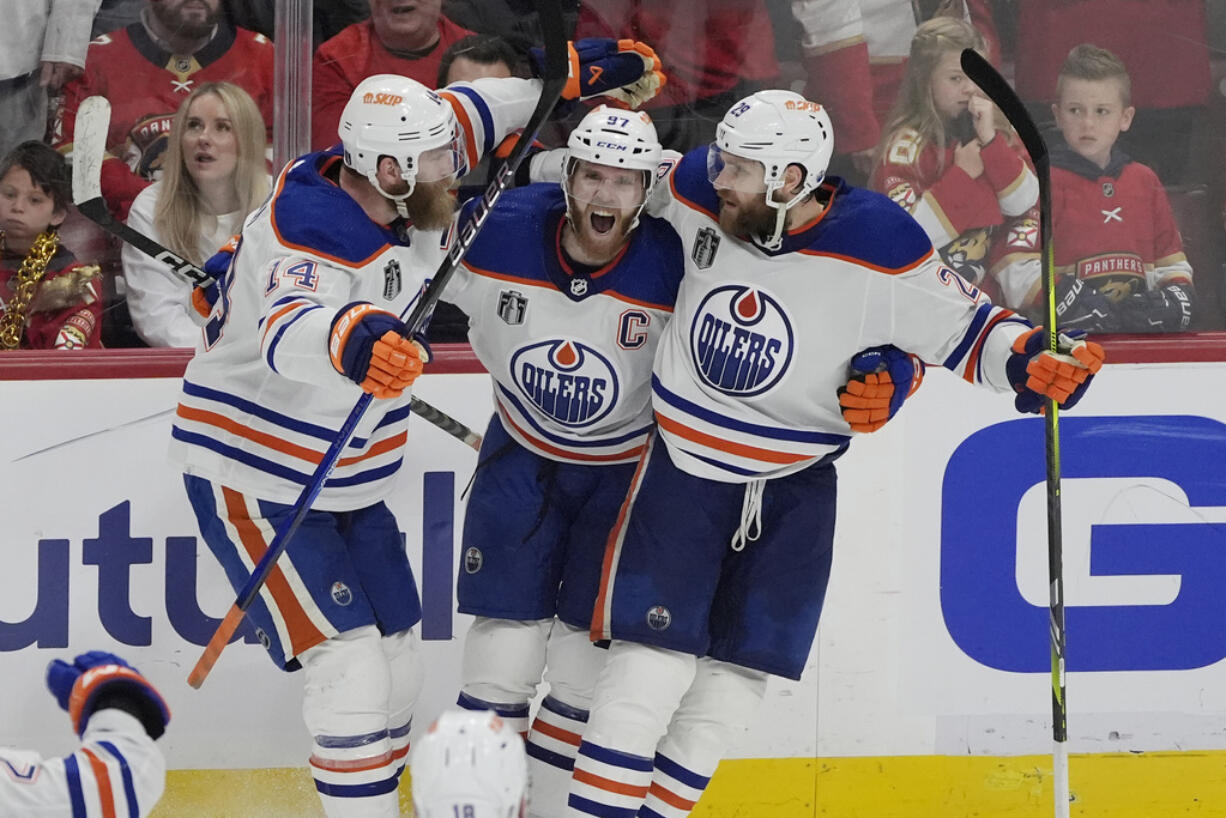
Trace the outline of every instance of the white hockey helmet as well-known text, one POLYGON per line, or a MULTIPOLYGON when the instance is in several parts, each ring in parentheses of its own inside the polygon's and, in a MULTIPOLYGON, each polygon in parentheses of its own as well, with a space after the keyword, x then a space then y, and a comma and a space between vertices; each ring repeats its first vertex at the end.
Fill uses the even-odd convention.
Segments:
POLYGON ((344 148, 344 160, 346 165, 369 180, 384 196, 398 202, 408 197, 418 181, 431 181, 462 174, 464 165, 456 119, 451 106, 436 93, 415 80, 393 74, 381 74, 366 78, 356 87, 342 113, 337 131, 344 148), (390 156, 396 161, 409 188, 406 193, 394 196, 386 193, 377 181, 378 162, 381 156, 390 156))
POLYGON ((833 154, 833 129, 831 120, 822 106, 790 91, 772 89, 759 91, 739 101, 730 108, 717 127, 716 138, 708 154, 708 177, 714 183, 724 167, 723 153, 762 163, 766 202, 777 210, 776 230, 767 245, 777 247, 780 243, 786 211, 801 201, 819 186, 824 178, 833 154), (798 164, 805 173, 798 192, 786 202, 776 202, 772 194, 784 185, 783 177, 788 165, 798 164))
POLYGON ((642 171, 644 179, 642 199, 635 214, 631 229, 637 224, 638 216, 653 192, 662 158, 662 148, 650 117, 645 112, 625 110, 601 105, 588 112, 568 137, 562 185, 568 199, 572 196, 570 180, 580 160, 604 166, 642 171))
POLYGON ((524 813, 528 771, 523 739, 493 711, 448 711, 441 715, 415 745, 411 762, 412 796, 417 818, 454 818, 457 814, 469 818, 519 818, 524 813))

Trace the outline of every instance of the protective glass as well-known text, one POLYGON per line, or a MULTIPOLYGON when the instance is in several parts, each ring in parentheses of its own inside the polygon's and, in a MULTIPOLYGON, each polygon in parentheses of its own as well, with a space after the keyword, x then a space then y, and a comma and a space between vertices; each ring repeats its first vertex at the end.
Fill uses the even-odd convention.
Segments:
POLYGON ((450 144, 428 150, 418 155, 415 159, 415 182, 431 182, 449 178, 457 178, 465 171, 465 160, 457 139, 453 138, 450 144))
POLYGON ((711 143, 707 157, 707 172, 709 181, 717 188, 734 190, 747 193, 760 193, 766 190, 764 165, 757 161, 744 158, 724 151, 715 143, 711 143))

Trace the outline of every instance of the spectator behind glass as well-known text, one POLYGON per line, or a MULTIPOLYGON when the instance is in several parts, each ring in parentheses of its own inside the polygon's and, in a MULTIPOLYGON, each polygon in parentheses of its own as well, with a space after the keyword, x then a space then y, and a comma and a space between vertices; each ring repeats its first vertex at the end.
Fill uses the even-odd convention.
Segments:
POLYGON ((909 212, 923 228, 947 264, 975 286, 985 282, 990 245, 995 228, 1008 218, 1022 215, 1037 203, 1038 181, 1023 157, 1023 149, 994 107, 961 70, 960 54, 966 47, 984 53, 985 41, 968 22, 941 16, 920 24, 913 39, 901 94, 886 124, 879 158, 869 184, 909 212))
POLYGON ((59 242, 57 230, 67 216, 71 201, 70 179, 66 161, 57 151, 39 141, 26 141, 0 160, 0 307, 0 349, 71 349, 100 346, 101 295, 97 278, 98 266, 83 267, 59 242))
MULTIPOLYGON (((1057 80, 1057 101, 1051 109, 1063 139, 1051 140, 1052 224, 1059 325, 1095 332, 1158 332, 1188 330, 1192 324, 1194 299, 1192 274, 1166 192, 1154 171, 1124 154, 1116 141, 1133 123, 1129 76, 1124 63, 1111 52, 1083 43, 1070 51, 1057 80)), ((1040 311, 1041 266, 1038 254, 1036 214, 1031 214, 1029 224, 1011 230, 1001 260, 992 266, 1007 307, 1040 311)))
POLYGON ((1070 49, 1091 34, 1095 44, 1116 54, 1126 64, 1133 83, 1133 104, 1137 109, 1135 120, 1122 141, 1123 150, 1155 169, 1166 184, 1180 184, 1207 179, 1206 161, 1193 150, 1196 132, 1204 130, 1211 80, 1205 0, 1164 0, 1160 2, 1140 2, 1136 0, 1026 0, 1017 4, 1016 87, 1021 98, 1045 117, 1060 67, 1070 49))
POLYGON ((68 84, 52 143, 65 153, 71 152, 76 110, 84 98, 97 94, 106 97, 113 106, 106 150, 111 157, 103 163, 102 190, 113 212, 124 218, 133 199, 161 170, 172 120, 185 96, 201 83, 227 81, 240 86, 255 99, 271 134, 273 90, 273 46, 264 36, 231 26, 220 12, 220 0, 148 0, 140 21, 100 37, 90 45, 83 76, 68 84))
MULTIPOLYGON (((266 132, 257 106, 248 94, 232 83, 206 83, 193 91, 176 113, 161 180, 142 191, 133 203, 127 224, 199 266, 238 233, 247 214, 258 208, 270 190, 265 166, 266 132)), ((191 285, 175 277, 164 264, 126 244, 121 250, 128 305, 134 329, 143 341, 153 347, 195 347, 201 332, 190 316, 191 285)))
POLYGON ((415 0, 411 4, 400 0, 371 0, 371 18, 349 26, 319 47, 314 57, 312 103, 312 147, 319 150, 337 143, 340 115, 354 88, 365 78, 379 74, 395 74, 408 77, 429 86, 436 81, 443 53, 455 42, 473 33, 456 25, 441 14, 441 0, 415 0))
MULTIPOLYGON (((436 87, 442 87, 453 82, 466 81, 488 77, 509 77, 515 75, 519 62, 519 57, 509 43, 497 36, 479 34, 466 37, 452 44, 441 57, 436 87)), ((432 342, 463 342, 467 340, 468 317, 447 300, 437 304, 428 328, 427 337, 432 342)), ((503 141, 493 152, 493 161, 486 156, 479 165, 468 173, 461 182, 457 199, 464 201, 483 192, 489 179, 490 162, 508 158, 519 136, 514 134, 503 141)))
POLYGON ((25 140, 42 140, 46 134, 48 94, 57 94, 64 83, 78 75, 84 65, 91 20, 100 0, 82 0, 71 4, 40 0, 10 0, 4 4, 5 22, 0 31, 0 157, 25 140))

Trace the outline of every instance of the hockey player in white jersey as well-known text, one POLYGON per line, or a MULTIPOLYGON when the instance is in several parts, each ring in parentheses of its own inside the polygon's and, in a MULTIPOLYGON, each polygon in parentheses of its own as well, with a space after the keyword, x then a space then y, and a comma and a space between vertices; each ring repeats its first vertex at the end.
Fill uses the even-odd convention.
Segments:
MULTIPOLYGON (((648 209, 667 218, 682 237, 687 267, 674 313, 657 353, 652 398, 659 431, 645 452, 617 527, 609 538, 591 638, 613 640, 598 685, 572 780, 568 815, 688 816, 732 739, 751 726, 770 674, 799 679, 816 631, 831 563, 835 504, 834 460, 846 450, 854 434, 849 419, 892 390, 882 376, 859 408, 840 393, 853 362, 864 369, 862 352, 893 344, 990 389, 1014 394, 1019 411, 1037 411, 1049 395, 1068 408, 1078 400, 1104 357, 1098 345, 1065 337, 1059 359, 1042 350, 1042 331, 988 299, 942 264, 921 227, 887 198, 824 176, 832 152, 831 123, 821 106, 787 91, 761 91, 733 105, 718 127, 716 143, 689 153, 676 166, 648 209)), ((886 365, 905 364, 905 355, 882 355, 886 365)))
POLYGON ((126 661, 109 653, 94 651, 79 655, 70 663, 57 659, 48 666, 46 684, 62 709, 68 711, 74 732, 81 738, 81 747, 66 757, 46 759, 34 752, 0 747, 0 815, 27 818, 103 818, 107 816, 149 816, 165 787, 165 762, 155 742, 162 735, 171 714, 159 692, 126 661))
POLYGON ((411 760, 413 804, 417 818, 526 818, 528 774, 523 740, 508 723, 492 711, 449 711, 439 717, 415 746, 411 760))
POLYGON ((465 639, 460 706, 474 710, 493 710, 526 737, 532 775, 532 815, 556 818, 564 813, 571 770, 604 651, 592 646, 588 635, 603 551, 652 426, 650 381, 656 349, 672 311, 683 269, 681 241, 665 222, 641 213, 656 183, 662 150, 648 115, 601 106, 588 113, 569 136, 562 184, 538 184, 506 192, 445 295, 470 317, 468 340, 493 379, 496 412, 486 432, 466 512, 458 587, 459 611, 477 616, 465 639), (544 670, 549 689, 528 734, 529 708, 544 670))
MULTIPOLYGON (((413 575, 394 517, 383 501, 404 457, 410 388, 428 356, 398 317, 407 313, 450 248, 456 228, 453 188, 458 176, 529 118, 542 86, 538 80, 486 79, 433 91, 403 76, 377 75, 358 84, 341 116, 339 146, 298 158, 279 175, 269 200, 249 218, 216 287, 204 334, 204 351, 188 365, 172 435, 171 455, 183 468, 188 495, 205 539, 236 590, 244 585, 363 390, 375 398, 304 521, 246 614, 277 667, 305 671, 304 719, 313 740, 310 768, 328 816, 398 816, 397 784, 407 755, 412 708, 423 682, 417 632, 421 609, 413 575)), ((599 58, 644 67, 643 56, 612 51, 599 58)), ((588 71, 580 59, 576 73, 626 76, 626 71, 588 71)), ((583 81, 572 93, 600 93, 600 87, 583 81)))

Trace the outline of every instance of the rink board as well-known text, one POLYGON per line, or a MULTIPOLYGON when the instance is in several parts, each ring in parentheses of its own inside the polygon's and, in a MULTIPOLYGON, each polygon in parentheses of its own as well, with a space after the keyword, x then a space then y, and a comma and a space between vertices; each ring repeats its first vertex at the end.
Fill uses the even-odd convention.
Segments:
MULTIPOLYGON (((818 642, 800 682, 772 680, 761 716, 715 781, 704 807, 712 815, 1039 815, 1045 755, 1050 751, 1042 421, 1013 414, 1009 400, 932 371, 921 391, 884 431, 857 441, 839 464, 841 481, 835 565, 818 642), (886 798, 894 813, 868 799, 886 798)), ((213 786, 229 769, 256 783, 296 777, 310 744, 300 721, 301 680, 276 671, 257 644, 232 643, 201 691, 188 689, 183 679, 233 595, 198 536, 179 476, 164 460, 179 381, 163 378, 1 382, 0 488, 6 523, 0 579, 0 654, 8 695, 0 698, 0 741, 59 753, 70 747, 67 724, 40 683, 48 659, 98 647, 114 650, 140 666, 164 691, 175 717, 162 743, 173 769, 166 811, 194 788, 233 795, 232 812, 199 809, 195 814, 270 814, 246 811, 235 786, 213 786)), ((1112 791, 1136 792, 1103 814, 1119 816, 1226 810, 1220 752, 1226 747, 1226 498, 1226 363, 1110 365, 1080 407, 1062 416, 1070 719, 1074 787, 1086 809, 1112 791)), ((453 575, 467 482, 476 454, 416 419, 411 427, 412 452, 392 500, 422 589, 429 674, 415 731, 454 699, 465 618, 454 613, 453 575)), ((431 375, 420 380, 419 395, 481 429, 491 404, 483 375, 431 375)))

